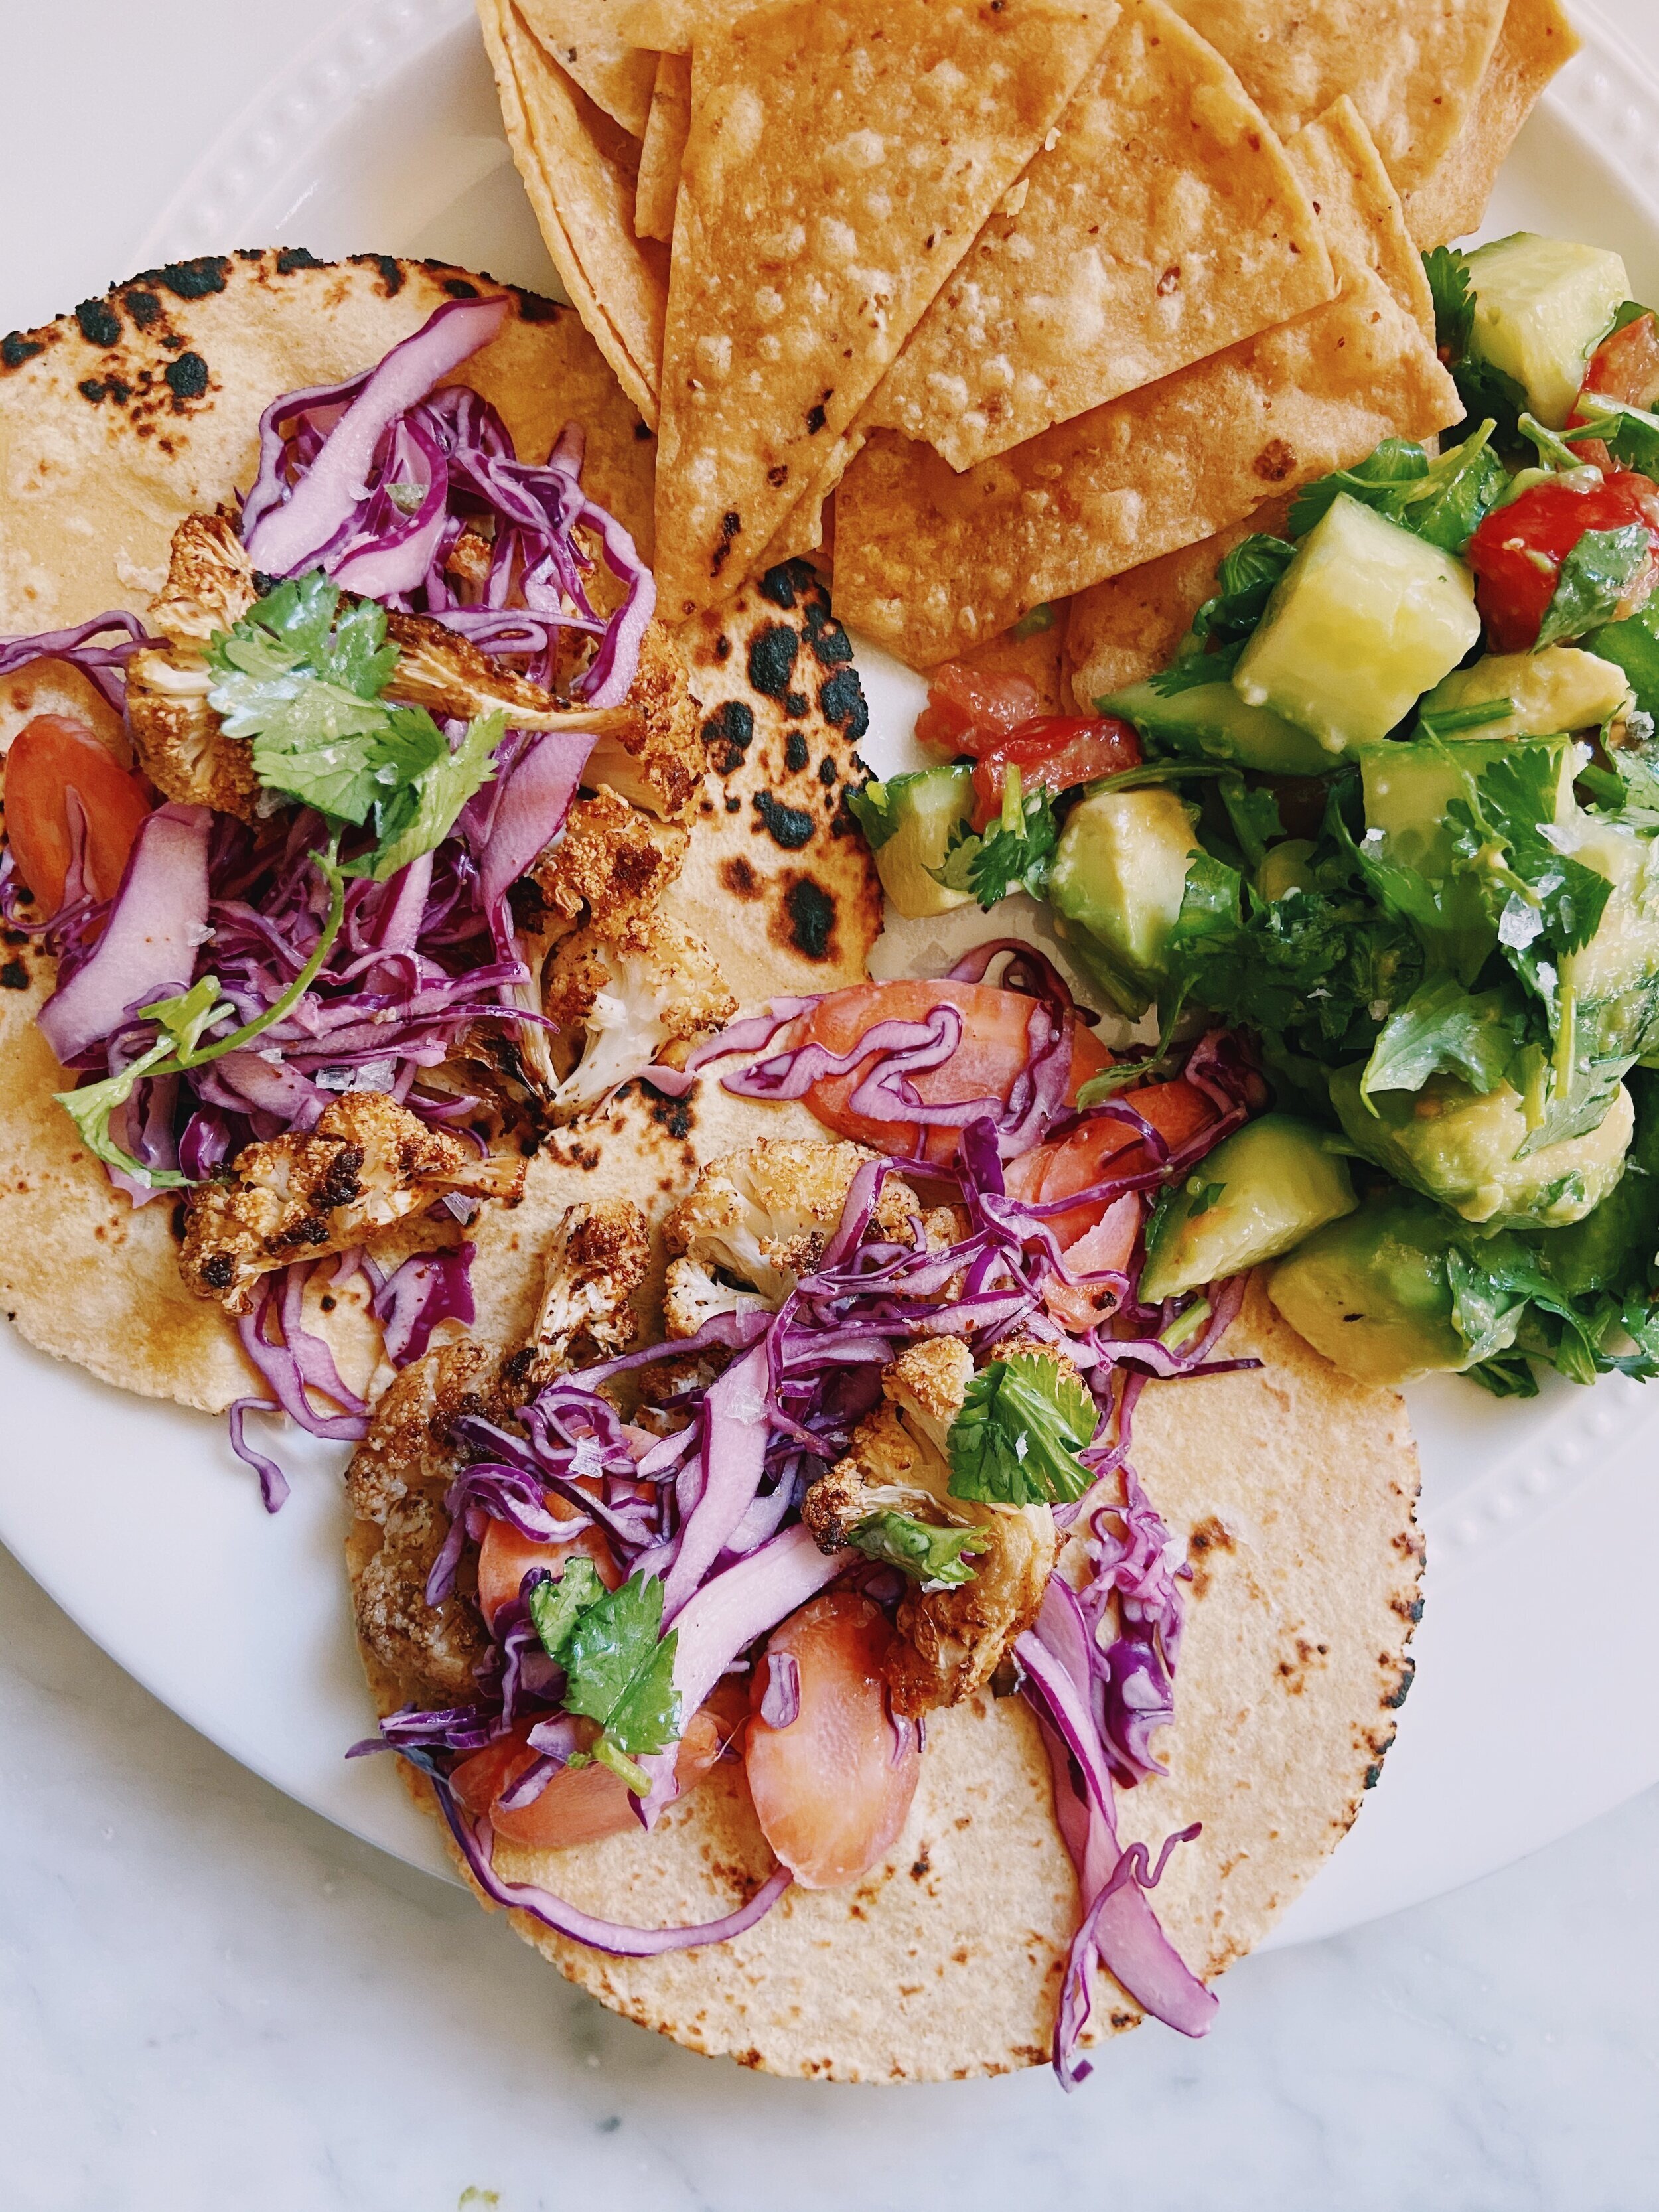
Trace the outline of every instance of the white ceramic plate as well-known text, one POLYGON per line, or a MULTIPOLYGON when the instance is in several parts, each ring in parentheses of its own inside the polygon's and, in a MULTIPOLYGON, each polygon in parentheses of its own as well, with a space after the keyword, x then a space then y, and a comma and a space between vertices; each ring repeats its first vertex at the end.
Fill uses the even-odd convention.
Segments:
MULTIPOLYGON (((1589 1393, 1558 1383, 1533 1405, 1500 1405, 1453 1381, 1411 1394, 1424 1462, 1430 1602, 1417 1644, 1418 1678, 1382 1781, 1350 1839, 1275 1933, 1278 1942, 1328 1934, 1449 1887, 1535 1849, 1659 1778, 1659 1613, 1620 1571, 1625 1560, 1659 1557, 1659 1395, 1612 1378, 1589 1393)), ((109 1390, 0 1331, 0 1389, 9 1444, 0 1477, 0 1538, 99 1643, 164 1701, 244 1763, 313 1808, 415 1864, 445 1872, 434 1833, 409 1805, 384 1759, 343 1763, 341 1753, 373 1721, 350 1638, 339 1553, 343 1522, 337 1451, 289 1438, 284 1452, 297 1477, 289 1507, 269 1521, 216 1423, 109 1390)), ((441 257, 547 291, 553 276, 502 141, 493 89, 466 0, 365 0, 263 91, 126 258, 132 267, 257 241, 304 244, 323 256, 370 249, 441 257)), ((1522 226, 1591 239, 1622 251, 1638 296, 1659 298, 1659 91, 1629 51, 1591 20, 1585 48, 1528 126, 1492 210, 1495 232, 1522 226)), ((886 768, 914 710, 915 678, 862 659, 876 724, 866 751, 886 768)))

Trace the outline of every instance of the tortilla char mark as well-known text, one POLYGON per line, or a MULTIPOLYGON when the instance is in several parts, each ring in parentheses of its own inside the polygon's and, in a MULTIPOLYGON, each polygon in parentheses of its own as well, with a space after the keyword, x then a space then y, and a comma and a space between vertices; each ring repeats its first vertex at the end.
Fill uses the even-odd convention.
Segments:
POLYGON ((783 991, 817 991, 862 978, 868 951, 881 927, 880 890, 868 852, 845 801, 866 775, 855 747, 868 727, 868 713, 848 634, 834 614, 827 588, 807 562, 783 562, 738 591, 723 607, 681 629, 710 779, 698 812, 688 866, 669 902, 698 933, 731 945, 732 902, 750 908, 740 933, 744 951, 721 957, 732 988, 746 1005, 783 991))

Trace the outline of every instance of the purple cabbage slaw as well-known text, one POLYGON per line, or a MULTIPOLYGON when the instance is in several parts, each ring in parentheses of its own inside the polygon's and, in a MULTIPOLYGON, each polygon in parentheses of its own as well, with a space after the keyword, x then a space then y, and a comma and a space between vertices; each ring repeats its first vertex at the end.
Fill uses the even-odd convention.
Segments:
MULTIPOLYGON (((570 690, 594 708, 618 704, 631 688, 655 587, 627 532, 581 489, 582 430, 568 425, 544 465, 521 461, 497 410, 466 385, 438 383, 491 339, 509 313, 506 296, 448 302, 373 368, 341 384, 283 395, 261 418, 259 473, 242 503, 241 533, 258 571, 272 577, 323 568, 350 590, 434 619, 551 688, 566 632, 596 641, 570 690), (625 594, 613 615, 596 611, 584 581, 593 566, 576 532, 588 532, 625 594), (477 587, 458 586, 445 565, 466 530, 486 544, 488 570, 477 587)), ((139 1080, 112 1130, 144 1171, 207 1178, 251 1141, 310 1129, 332 1097, 352 1088, 382 1091, 431 1121, 464 1127, 484 1104, 431 1079, 475 1023, 539 1023, 505 902, 507 888, 562 828, 591 743, 581 732, 508 733, 497 754, 498 772, 442 845, 386 883, 351 882, 338 938, 306 994, 248 1048, 179 1075, 139 1080)), ((160 1032, 137 1011, 211 971, 232 1013, 208 1031, 224 1034, 265 1012, 296 980, 319 944, 328 910, 327 888, 313 857, 326 842, 323 817, 303 809, 252 828, 201 807, 161 805, 142 830, 120 886, 106 900, 90 896, 82 876, 84 816, 70 793, 73 857, 64 906, 45 921, 27 915, 11 850, 0 856, 0 917, 42 938, 59 971, 40 1024, 63 1066, 93 1079, 120 1073, 156 1042, 160 1032)), ((269 1283, 240 1333, 271 1395, 238 1402, 230 1417, 233 1447, 256 1471, 272 1510, 288 1489, 279 1468, 246 1443, 246 1414, 279 1408, 317 1435, 347 1437, 365 1412, 298 1320, 308 1267, 269 1283)), ((375 1296, 394 1364, 419 1355, 439 1318, 471 1319, 467 1248, 412 1259, 375 1296)), ((151 640, 136 615, 113 610, 73 628, 0 641, 0 676, 46 659, 76 665, 121 710, 127 659, 151 640)), ((136 1206, 161 1194, 155 1185, 110 1170, 136 1206)))
MULTIPOLYGON (((852 1552, 823 1556, 794 1516, 808 1484, 845 1451, 855 1425, 880 1401, 880 1372, 909 1342, 942 1333, 960 1335, 981 1356, 1014 1330, 1065 1340, 1100 1409, 1096 1439, 1084 1456, 1097 1484, 1061 1521, 1079 1521, 1091 1573, 1080 1594, 1054 1577, 1042 1619, 1015 1654, 1055 1757, 1056 1808, 1079 1875, 1083 1917, 1068 1960, 1054 2061, 1067 2087, 1088 2072, 1075 2054, 1090 2015, 1090 1967, 1097 1958, 1148 2008, 1189 2034, 1206 2029, 1214 2002, 1167 1943, 1146 1901, 1177 1836, 1152 1864, 1141 1845, 1118 1848, 1111 1792, 1160 1771, 1149 1740, 1172 1717, 1185 1565, 1129 1463, 1133 1405, 1146 1378, 1220 1372, 1258 1363, 1210 1357, 1242 1302, 1242 1283, 1211 1286, 1208 1322, 1184 1341, 1164 1344, 1176 1306, 1143 1307, 1133 1295, 1139 1260, 1120 1279, 1117 1312, 1087 1329, 1066 1331, 1042 1307, 1045 1279, 1066 1272, 1047 1218, 1182 1175, 1249 1112, 1254 1071, 1234 1040, 1213 1032, 1192 1047, 1185 1070, 1218 1109, 1211 1127, 1175 1152, 1122 1101, 1082 1112, 1024 1101, 1012 1111, 1061 1137, 1094 1118, 1128 1119, 1158 1165, 1112 1177, 1048 1206, 1009 1198, 1003 1176, 1005 1128, 984 1113, 963 1127, 957 1165, 877 1158, 860 1166, 821 1262, 771 1314, 721 1314, 694 1338, 643 1349, 554 1382, 524 1410, 521 1436, 473 1416, 457 1432, 477 1462, 459 1473, 446 1499, 452 1528, 428 1585, 431 1603, 448 1596, 465 1548, 498 1518, 532 1541, 562 1545, 589 1526, 601 1527, 622 1570, 663 1577, 665 1626, 678 1632, 674 1677, 686 1713, 812 1592, 848 1576, 892 1606, 899 1589, 852 1552), (627 1426, 599 1391, 614 1376, 708 1349, 728 1355, 720 1375, 676 1398, 686 1425, 654 1439, 627 1426), (882 1186, 896 1172, 945 1185, 966 1215, 965 1232, 945 1250, 884 1240, 874 1221, 882 1186), (576 1509, 575 1519, 554 1515, 549 1492, 576 1509), (1115 1612, 1119 1632, 1104 1648, 1099 1638, 1115 1612)), ((531 1721, 530 1744, 558 1717, 559 1674, 537 1649, 523 1599, 498 1614, 473 1705, 391 1717, 379 1741, 414 1756, 432 1778, 472 1869, 491 1895, 487 1824, 474 1824, 468 1844, 447 1777, 455 1760, 531 1721)), ((1048 1019, 1031 1023, 1036 1050, 1063 1026, 1062 982, 1022 949, 1017 975, 1048 1019)), ((711 1049, 762 1051, 805 1007, 798 1000, 729 1030, 711 1049)), ((653 1779, 639 1814, 648 1827, 675 1793, 673 1747, 641 1761, 653 1779)), ((870 1032, 854 1065, 883 1052, 914 1068, 914 1041, 892 1022, 870 1032)), ((928 1107, 892 1085, 902 1119, 957 1127, 951 1107, 928 1107)), ((545 1755, 514 1785, 514 1803, 531 1802, 559 1762, 551 1740, 545 1755)), ((522 1893, 512 1902, 568 1933, 571 1912, 560 1900, 522 1893)), ((764 1684, 776 1726, 799 1703, 787 1669, 764 1684)), ((787 1054, 775 1056, 775 1073, 791 1080, 787 1054)))

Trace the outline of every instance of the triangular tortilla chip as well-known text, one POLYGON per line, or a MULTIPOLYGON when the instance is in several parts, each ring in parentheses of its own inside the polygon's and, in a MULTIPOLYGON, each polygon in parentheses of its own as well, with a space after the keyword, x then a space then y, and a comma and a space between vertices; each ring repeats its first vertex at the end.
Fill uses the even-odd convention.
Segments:
POLYGON ((519 12, 527 27, 552 59, 608 114, 636 139, 644 136, 655 77, 655 54, 627 40, 619 30, 617 0, 520 0, 519 12))
POLYGON ((675 52, 658 56, 654 87, 641 152, 635 199, 635 226, 637 235, 667 242, 672 239, 675 206, 690 114, 690 64, 688 58, 675 52))
POLYGON ((921 668, 1007 628, 1033 604, 1058 599, 1229 526, 1273 492, 1360 459, 1385 436, 1426 437, 1462 417, 1462 403, 1435 353, 1427 284, 1388 177, 1352 104, 1345 100, 1290 143, 1318 210, 1343 289, 1333 302, 1148 388, 1115 401, 959 477, 927 448, 878 433, 849 469, 837 492, 836 603, 843 619, 921 668))
POLYGON ((672 620, 715 600, 750 569, 816 471, 817 459, 848 424, 994 206, 1054 125, 1116 17, 1116 0, 1006 0, 998 9, 956 0, 792 0, 743 16, 694 52, 692 117, 678 204, 665 349, 657 568, 660 608, 672 620))
POLYGON ((1160 0, 1127 0, 1122 16, 1062 118, 1054 149, 1041 149, 932 305, 863 411, 866 428, 885 427, 932 446, 958 471, 1332 298, 1336 281, 1308 197, 1280 143, 1226 62, 1160 0))
POLYGON ((667 294, 666 257, 657 242, 635 237, 634 217, 638 147, 543 50, 509 0, 478 0, 479 16, 497 83, 507 137, 549 252, 570 299, 624 389, 651 427, 657 423, 664 314, 667 294))
POLYGON ((1290 501, 1270 500, 1227 530, 1091 586, 1068 601, 1065 637, 1066 674, 1077 712, 1093 714, 1097 701, 1168 665, 1200 606, 1214 592, 1219 562, 1244 537, 1255 533, 1284 535, 1290 501))
POLYGON ((1291 9, 1280 0, 1173 0, 1180 14, 1226 57, 1277 131, 1287 137, 1346 93, 1351 95, 1372 135, 1391 179, 1402 195, 1419 185, 1455 141, 1476 106, 1504 17, 1506 0, 1302 0, 1291 9))
POLYGON ((1510 0, 1501 34, 1473 112, 1458 139, 1406 201, 1406 218, 1413 235, 1425 250, 1474 232, 1483 220, 1498 172, 1526 119, 1553 76, 1579 49, 1581 40, 1557 0, 1510 0))

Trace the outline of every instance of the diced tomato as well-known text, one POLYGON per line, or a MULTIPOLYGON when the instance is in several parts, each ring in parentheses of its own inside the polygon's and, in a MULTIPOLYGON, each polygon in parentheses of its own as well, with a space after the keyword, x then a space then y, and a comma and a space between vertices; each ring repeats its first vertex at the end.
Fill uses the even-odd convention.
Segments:
MULTIPOLYGON (((941 1001, 956 1006, 964 1017, 962 1041, 949 1060, 938 1068, 917 1072, 909 1079, 928 1103, 952 1103, 984 1097, 1005 1103, 1028 1060, 1030 1025, 1036 1001, 1026 995, 989 985, 928 980, 896 980, 856 986, 825 996, 792 1033, 792 1042, 816 1041, 838 1054, 849 1054, 872 1027, 884 1021, 924 1022, 941 1001)), ((959 1140, 957 1130, 876 1120, 850 1109, 850 1097, 868 1068, 867 1061, 848 1075, 825 1079, 812 1086, 804 1101, 813 1115, 837 1133, 895 1157, 919 1157, 945 1165, 954 1158, 959 1140)), ((1072 1067, 1068 1098, 1073 1100, 1083 1083, 1110 1064, 1109 1055, 1085 1024, 1071 1015, 1072 1067)))
MULTIPOLYGON (((458 1763, 449 1780, 456 1796, 471 1816, 489 1818, 497 1835, 507 1841, 537 1848, 562 1849, 599 1840, 638 1826, 625 1782, 599 1763, 556 1772, 531 1803, 514 1810, 501 1810, 498 1801, 537 1756, 526 1744, 526 1723, 497 1742, 458 1763)), ((747 1705, 740 1686, 722 1685, 689 1722, 677 1753, 675 1774, 682 1796, 696 1789, 743 1724, 747 1705)))
POLYGON ((1567 556, 1586 532, 1611 531, 1635 523, 1645 527, 1650 544, 1647 565, 1626 599, 1626 612, 1641 604, 1659 578, 1659 486, 1638 473, 1616 471, 1585 490, 1563 483, 1539 483, 1487 516, 1470 539, 1466 556, 1475 574, 1477 603, 1492 649, 1504 653, 1527 650, 1534 644, 1567 556))
MULTIPOLYGON (((1005 1172, 1009 1194, 1027 1202, 1050 1203, 1088 1188, 1109 1176, 1139 1173, 1152 1165, 1147 1149, 1129 1123, 1103 1116, 1086 1121, 1066 1137, 1034 1148, 1008 1164, 1005 1172)), ((1159 1133, 1173 1152, 1217 1116, 1216 1106, 1183 1077, 1131 1087, 1119 1096, 1159 1133)), ((1088 1201, 1048 1218, 1047 1224, 1065 1250, 1087 1236, 1103 1218, 1103 1208, 1097 1201, 1088 1201)), ((1095 1266, 1115 1264, 1097 1260, 1095 1266)))
MULTIPOLYGON (((1127 1193, 1107 1206, 1103 1213, 1083 1236, 1062 1249, 1062 1260, 1068 1273, 1074 1276, 1128 1269, 1142 1219, 1143 1200, 1139 1194, 1127 1193)), ((1042 1294, 1045 1308, 1064 1324, 1079 1330, 1087 1329, 1115 1310, 1121 1300, 1111 1286, 1068 1284, 1052 1275, 1045 1279, 1042 1294)))
POLYGON ((1138 734, 1130 724, 1113 717, 1038 716, 1018 726, 1005 738, 980 753, 972 775, 975 802, 971 827, 981 832, 1002 809, 1006 766, 1018 766, 1024 792, 1042 787, 1055 796, 1082 783, 1139 765, 1143 756, 1138 734))
POLYGON ((888 1714, 884 1663, 895 1635, 880 1607, 856 1593, 833 1593, 811 1600, 774 1632, 753 1681, 754 1714, 748 1724, 744 1764, 757 1816, 770 1845, 804 1888, 823 1890, 852 1881, 874 1864, 899 1837, 915 1793, 921 1761, 913 1730, 904 1729, 902 1747, 888 1714), (799 1674, 799 1711, 787 1727, 773 1728, 759 1714, 773 1654, 793 1655, 799 1674))
MULTIPOLYGON (((556 1581, 572 1557, 580 1554, 591 1559, 607 1589, 616 1589, 624 1579, 603 1533, 595 1526, 583 1530, 568 1542, 550 1545, 526 1537, 507 1522, 491 1518, 480 1545, 477 1565, 478 1602, 487 1622, 492 1622, 500 1608, 519 1597, 524 1575, 534 1567, 545 1566, 556 1581)), ((576 1518, 575 1510, 556 1493, 549 1492, 545 1500, 550 1511, 560 1520, 576 1518)))
POLYGON ((46 915, 62 905, 72 851, 67 793, 76 791, 87 823, 86 871, 88 886, 100 899, 114 896, 139 829, 152 808, 142 780, 125 770, 84 724, 65 714, 38 714, 19 731, 4 757, 4 823, 19 873, 46 915))
POLYGON ((1039 714, 1041 702, 1035 684, 1023 675, 982 672, 963 664, 947 663, 934 671, 930 679, 927 704, 915 724, 917 740, 949 759, 963 753, 976 755, 1039 714))
MULTIPOLYGON (((1650 310, 1611 334, 1591 357, 1581 389, 1647 410, 1659 394, 1659 331, 1650 310)), ((1575 427, 1589 418, 1576 412, 1571 422, 1575 427)))

